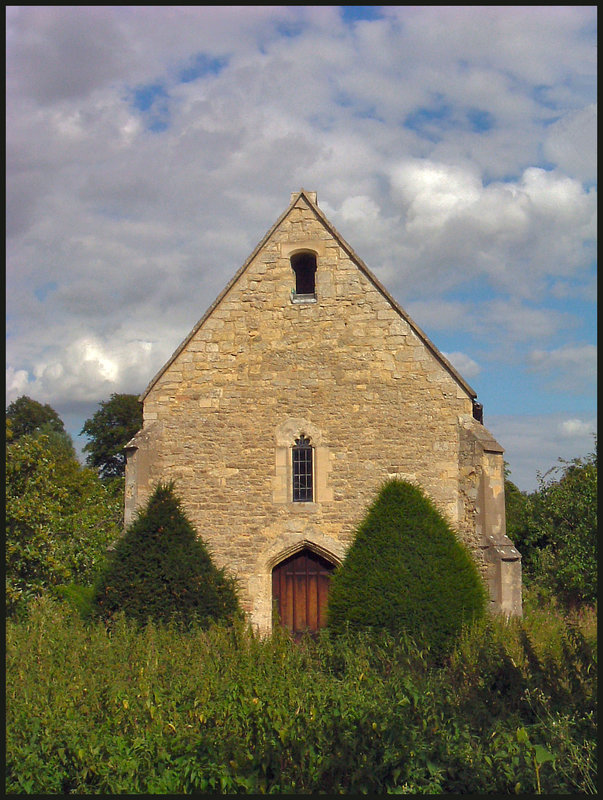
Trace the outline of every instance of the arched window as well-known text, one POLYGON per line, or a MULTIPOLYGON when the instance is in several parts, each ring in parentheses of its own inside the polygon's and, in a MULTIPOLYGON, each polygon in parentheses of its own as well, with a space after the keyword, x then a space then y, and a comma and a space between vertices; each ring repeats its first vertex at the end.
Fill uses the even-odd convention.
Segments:
POLYGON ((316 291, 315 280, 315 276, 317 268, 316 255, 310 252, 300 252, 291 256, 291 266, 295 274, 296 281, 295 292, 295 296, 315 297, 316 291))
POLYGON ((295 440, 295 444, 292 450, 292 470, 293 502, 313 502, 313 449, 309 439, 303 433, 295 440))

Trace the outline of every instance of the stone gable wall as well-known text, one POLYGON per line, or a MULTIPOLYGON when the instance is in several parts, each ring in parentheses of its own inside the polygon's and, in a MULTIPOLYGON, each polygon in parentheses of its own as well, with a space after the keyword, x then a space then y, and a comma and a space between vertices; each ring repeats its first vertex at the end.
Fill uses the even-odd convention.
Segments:
POLYGON ((382 483, 392 475, 421 484, 476 553, 486 571, 476 535, 475 518, 467 504, 470 467, 466 467, 460 492, 461 422, 472 418, 472 398, 429 350, 385 296, 359 268, 301 197, 201 326, 152 387, 144 401, 144 429, 150 433, 133 458, 139 477, 128 483, 130 506, 143 503, 158 480, 173 479, 193 522, 218 562, 237 575, 244 605, 260 629, 269 630, 271 623, 270 569, 283 557, 306 543, 338 563, 343 557, 356 527, 382 483), (314 503, 292 503, 290 488, 290 445, 300 432, 310 436, 315 450, 316 491, 314 503), (289 258, 299 248, 317 253, 316 303, 292 303, 291 289, 296 285, 289 258))

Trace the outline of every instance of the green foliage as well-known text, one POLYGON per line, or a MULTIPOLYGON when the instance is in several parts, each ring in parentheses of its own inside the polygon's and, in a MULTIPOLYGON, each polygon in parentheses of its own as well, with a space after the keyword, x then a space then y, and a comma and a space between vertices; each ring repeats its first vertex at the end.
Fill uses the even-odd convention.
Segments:
POLYGON ((9 405, 6 411, 6 417, 10 422, 11 433, 14 441, 24 435, 31 434, 42 429, 46 433, 53 431, 64 433, 64 425, 56 411, 48 404, 43 405, 27 396, 23 395, 9 405))
POLYGON ((125 473, 125 458, 124 447, 143 425, 142 405, 136 395, 113 393, 109 400, 100 402, 100 406, 91 419, 86 420, 81 432, 91 440, 82 448, 87 454, 87 463, 98 470, 103 478, 123 477, 125 473))
POLYGON ((150 619, 156 621, 174 620, 187 624, 193 620, 205 626, 212 620, 230 619, 237 612, 238 602, 233 581, 214 565, 204 544, 187 518, 171 484, 159 484, 146 505, 116 544, 106 568, 100 575, 95 592, 95 606, 106 621, 121 610, 128 616, 142 623, 150 619))
POLYGON ((486 602, 485 588, 470 553, 457 539, 453 531, 428 498, 417 488, 406 482, 393 480, 385 484, 360 526, 341 566, 332 579, 328 609, 328 625, 331 632, 340 633, 348 627, 353 630, 370 628, 387 630, 395 635, 408 634, 418 642, 445 649, 463 627, 484 614, 486 602))
MULTIPOLYGON (((526 530, 530 514, 531 509, 529 496, 525 492, 521 492, 517 486, 509 480, 505 478, 505 501, 506 523, 506 532, 509 537, 516 544, 521 537, 522 532, 526 530)), ((525 568, 525 557, 522 550, 523 567, 525 568)))
POLYGON ((137 626, 118 614, 109 631, 102 623, 84 624, 78 615, 48 599, 35 605, 27 621, 6 624, 6 792, 36 794, 384 794, 594 794, 597 771, 596 729, 597 665, 596 619, 593 613, 563 617, 544 610, 522 620, 486 619, 464 631, 449 657, 435 667, 428 651, 382 632, 322 636, 295 643, 281 630, 262 640, 243 624, 184 629, 171 625, 137 626))
POLYGON ((24 607, 30 599, 50 587, 64 582, 69 576, 68 567, 62 557, 61 541, 53 535, 53 527, 60 517, 62 505, 67 500, 67 492, 55 479, 56 462, 48 446, 48 437, 25 435, 7 445, 6 482, 6 597, 7 613, 11 614, 24 607))
POLYGON ((522 554, 522 565, 524 578, 528 584, 536 584, 568 606, 595 602, 597 593, 597 470, 596 453, 591 453, 585 458, 578 458, 568 462, 560 459, 560 465, 539 478, 539 490, 529 495, 518 495, 513 486, 506 483, 507 527, 508 534, 522 554))
POLYGON ((562 462, 561 475, 557 480, 541 481, 539 501, 536 506, 536 519, 547 540, 547 546, 541 550, 539 561, 544 581, 556 595, 568 603, 595 602, 597 595, 597 470, 596 457, 594 453, 585 459, 575 459, 570 462, 562 462))
POLYGON ((104 557, 108 544, 117 537, 122 524, 123 488, 119 484, 104 485, 93 471, 80 466, 65 435, 56 431, 46 436, 37 431, 7 442, 6 460, 6 601, 9 615, 25 609, 32 597, 70 582, 91 583, 104 557))
POLYGON ((117 478, 110 482, 102 482, 93 470, 79 467, 74 473, 71 480, 64 482, 69 490, 68 501, 64 504, 62 517, 58 528, 64 543, 64 556, 70 567, 70 580, 88 586, 93 583, 99 571, 106 561, 108 546, 121 535, 123 529, 124 481, 117 478))
POLYGON ((92 620, 94 616, 94 587, 81 585, 76 583, 71 583, 58 587, 56 595, 63 599, 74 609, 79 613, 82 619, 92 620))

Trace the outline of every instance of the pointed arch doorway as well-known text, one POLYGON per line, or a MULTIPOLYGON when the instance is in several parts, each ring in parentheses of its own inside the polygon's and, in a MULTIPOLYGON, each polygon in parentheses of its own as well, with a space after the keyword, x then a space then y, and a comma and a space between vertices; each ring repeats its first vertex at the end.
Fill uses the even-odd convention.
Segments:
POLYGON ((335 565, 308 548, 305 548, 280 562, 272 571, 272 591, 274 615, 274 622, 280 621, 297 638, 307 631, 314 633, 327 624, 327 604, 330 581, 335 565))

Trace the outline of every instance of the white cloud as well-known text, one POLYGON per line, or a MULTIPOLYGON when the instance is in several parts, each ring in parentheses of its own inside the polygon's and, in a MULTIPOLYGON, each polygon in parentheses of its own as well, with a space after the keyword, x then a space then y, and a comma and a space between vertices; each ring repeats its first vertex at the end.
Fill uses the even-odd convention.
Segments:
POLYGON ((542 340, 552 337, 560 331, 575 324, 573 318, 569 314, 544 307, 537 307, 523 303, 514 299, 509 300, 502 299, 489 301, 479 308, 479 317, 474 326, 476 332, 488 333, 493 339, 502 339, 507 342, 542 340))
POLYGON ((481 371, 479 364, 466 354, 462 352, 454 351, 456 352, 447 353, 443 352, 444 357, 448 359, 463 377, 469 379, 476 377, 481 371))
POLYGON ((593 424, 580 419, 568 419, 561 422, 559 427, 562 436, 569 438, 573 438, 579 436, 592 435, 593 431, 593 424))
POLYGON ((563 413, 524 416, 488 415, 487 426, 505 450, 504 457, 510 468, 510 479, 523 491, 535 491, 538 487, 538 474, 543 475, 553 468, 559 466, 559 459, 570 460, 574 458, 583 457, 594 450, 594 437, 597 431, 597 421, 594 415, 568 417, 563 413))
MULTIPOLYGON (((7 398, 25 392, 71 415, 86 414, 112 391, 140 392, 207 308, 300 187, 317 191, 321 207, 359 255, 423 328, 439 331, 438 344, 452 353, 479 352, 447 338, 461 332, 479 344, 482 364, 495 347, 510 351, 523 342, 544 354, 528 362, 548 379, 541 388, 550 392, 574 368, 557 353, 559 333, 580 324, 576 304, 593 291, 596 191, 593 185, 596 64, 596 9, 588 7, 381 7, 382 18, 346 26, 336 6, 73 6, 7 7, 7 398), (161 86, 166 129, 150 130, 148 113, 133 101, 136 89, 161 86), (556 311, 550 297, 572 298, 572 311, 556 311)), ((506 367, 521 371, 524 361, 509 358, 506 367)))
MULTIPOLYGON (((488 299, 476 301, 449 301, 437 298, 410 302, 405 307, 411 316, 421 327, 438 331, 448 331, 452 330, 472 333, 480 342, 499 343, 503 342, 509 347, 517 343, 532 343, 536 341, 545 341, 562 331, 574 327, 576 322, 572 314, 545 307, 537 307, 512 298, 488 299)), ((557 358, 557 364, 562 362, 564 358, 557 358)), ((533 351, 540 354, 544 351, 533 351)))
POLYGON ((379 219, 379 208, 373 200, 365 195, 358 195, 345 199, 340 210, 341 217, 347 222, 372 225, 379 219))
POLYGON ((26 393, 26 389, 28 381, 28 375, 27 371, 22 369, 16 370, 10 365, 6 370, 6 393, 11 402, 18 397, 26 393))
POLYGON ((430 235, 435 228, 438 233, 451 218, 460 216, 467 209, 479 201, 482 191, 481 180, 475 171, 424 159, 404 162, 393 168, 391 176, 393 194, 399 196, 405 211, 407 229, 409 233, 416 233, 422 236, 430 235))
POLYGON ((596 376, 597 358, 597 349, 595 345, 587 344, 568 345, 551 350, 534 349, 529 356, 529 365, 533 371, 549 376, 556 388, 560 390, 578 392, 583 391, 585 386, 594 386, 596 376))
MULTIPOLYGON (((594 32, 595 19, 591 9, 584 7, 557 6, 553 7, 523 6, 452 6, 414 7, 395 6, 387 8, 386 13, 395 18, 407 29, 408 40, 414 44, 409 56, 421 66, 426 62, 447 67, 454 65, 470 74, 473 64, 520 79, 529 85, 556 84, 569 74, 583 92, 584 74, 592 74, 592 66, 596 58, 596 48, 581 46, 585 32, 594 32)), ((453 71, 448 69, 443 79, 453 71)))
POLYGON ((453 329, 466 330, 469 318, 474 311, 468 303, 457 301, 449 301, 438 298, 431 300, 417 300, 405 304, 405 309, 419 326, 426 329, 440 330, 453 329))
POLYGON ((172 350, 159 343, 141 340, 116 338, 107 342, 88 336, 69 343, 65 348, 54 347, 36 359, 28 370, 15 371, 11 366, 7 370, 7 402, 11 402, 22 394, 27 394, 40 401, 59 405, 67 401, 88 404, 106 399, 112 392, 141 393, 161 365, 169 356, 179 342, 172 340, 172 350))
POLYGON ((566 113, 555 123, 551 126, 544 144, 544 154, 561 170, 587 183, 596 182, 597 168, 597 106, 593 103, 582 109, 566 113))
POLYGON ((393 196, 399 200, 404 227, 400 234, 413 258, 416 275, 413 285, 430 270, 437 278, 436 290, 444 291, 471 281, 480 280, 519 297, 538 297, 549 275, 572 276, 589 267, 593 257, 596 231, 596 192, 583 188, 579 181, 561 174, 534 167, 524 170, 519 180, 484 184, 474 166, 456 166, 425 159, 404 160, 392 168, 390 175, 393 196))

